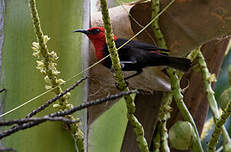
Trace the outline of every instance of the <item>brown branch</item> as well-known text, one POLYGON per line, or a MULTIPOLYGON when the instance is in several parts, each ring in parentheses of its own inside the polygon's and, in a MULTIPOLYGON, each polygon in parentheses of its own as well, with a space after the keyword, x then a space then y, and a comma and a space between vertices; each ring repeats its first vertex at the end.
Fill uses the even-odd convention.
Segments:
POLYGON ((134 93, 138 93, 138 91, 134 90, 130 90, 132 91, 123 92, 113 95, 103 98, 91 101, 87 103, 82 104, 69 110, 60 111, 58 112, 52 113, 41 118, 28 118, 16 120, 14 120, 11 122, 2 122, 2 124, 9 125, 7 124, 11 125, 12 123, 16 123, 20 124, 0 133, 0 139, 1 139, 19 131, 38 125, 48 120, 51 121, 61 121, 70 123, 74 123, 77 121, 73 121, 62 117, 63 116, 69 115, 75 112, 89 107, 92 106, 103 103, 104 102, 108 102, 121 97, 125 95, 133 94, 134 93), (32 120, 35 119, 36 121, 32 120), (26 122, 28 123, 25 123, 26 122))
MULTIPOLYGON (((7 130, 2 132, 1 134, 0 132, 0 139, 1 139, 10 135, 19 131, 27 129, 40 124, 44 122, 49 120, 50 121, 61 121, 69 124, 72 123, 76 123, 77 121, 70 120, 62 117, 53 117, 53 118, 46 116, 45 116, 41 118, 25 118, 28 119, 24 121, 31 120, 30 122, 15 126, 7 130), (33 120, 30 119, 35 119, 33 120)), ((15 120, 14 120, 15 122, 17 121, 15 120)))
POLYGON ((33 117, 35 118, 30 118, 18 119, 6 121, 2 121, 0 122, 0 126, 9 126, 15 124, 21 125, 25 123, 32 122, 37 122, 38 120, 38 122, 42 121, 40 122, 47 121, 61 121, 68 124, 73 123, 79 122, 77 121, 72 120, 62 117, 51 117, 45 116, 40 118, 33 117))
POLYGON ((25 117, 27 118, 31 117, 39 112, 40 112, 46 108, 51 104, 55 102, 57 100, 63 96, 67 93, 74 89, 76 87, 85 80, 88 78, 86 77, 83 78, 79 80, 74 84, 70 87, 58 95, 48 101, 47 102, 36 109, 34 110, 25 117))

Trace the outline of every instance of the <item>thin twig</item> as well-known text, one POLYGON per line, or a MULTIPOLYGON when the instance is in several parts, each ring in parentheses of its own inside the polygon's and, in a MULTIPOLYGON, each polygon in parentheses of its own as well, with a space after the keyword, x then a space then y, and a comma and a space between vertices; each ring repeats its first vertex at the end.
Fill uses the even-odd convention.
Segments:
MULTIPOLYGON (((48 118, 59 118, 63 116, 69 115, 75 112, 89 107, 92 106, 103 103, 104 102, 108 102, 121 97, 125 95, 133 94, 134 93, 138 93, 138 91, 134 90, 133 90, 126 92, 122 92, 118 94, 113 95, 103 98, 91 101, 87 103, 82 104, 79 106, 73 108, 69 110, 60 111, 58 112, 52 113, 43 117, 48 118)), ((46 119, 40 119, 42 120, 34 121, 30 122, 19 125, 18 125, 0 133, 0 139, 1 139, 10 135, 16 132, 38 125, 48 120, 46 119)), ((31 119, 33 118, 28 118, 31 119)), ((26 119, 28 119, 27 117, 26 119)))
POLYGON ((61 121, 68 124, 79 122, 76 120, 72 120, 62 117, 53 117, 43 116, 45 117, 37 118, 36 117, 30 118, 18 119, 6 121, 0 121, 0 126, 9 126, 15 124, 21 125, 21 124, 30 122, 45 121, 61 121))
POLYGON ((52 117, 56 117, 68 115, 80 110, 87 108, 91 106, 97 105, 102 103, 116 99, 126 95, 135 94, 136 92, 136 94, 140 93, 136 90, 130 90, 130 91, 118 93, 119 94, 112 95, 104 98, 98 99, 91 101, 88 102, 80 105, 69 110, 61 111, 54 113, 53 113, 48 116, 52 117))
POLYGON ((25 117, 27 118, 31 117, 39 112, 40 112, 46 108, 51 104, 55 102, 57 100, 63 96, 67 93, 74 89, 76 87, 85 80, 88 78, 86 77, 83 78, 79 80, 74 84, 70 87, 58 95, 48 101, 47 102, 36 109, 34 110, 25 117))
POLYGON ((33 118, 26 118, 27 120, 31 120, 30 122, 21 124, 22 125, 18 125, 0 133, 0 139, 1 139, 10 135, 14 133, 25 129, 30 128, 34 126, 38 125, 44 122, 49 120, 50 121, 61 121, 69 124, 71 123, 75 123, 78 121, 74 120, 70 120, 66 118, 60 117, 55 117, 51 118, 51 117, 46 116, 44 117, 35 119, 33 118), (34 119, 35 121, 32 120, 34 119))

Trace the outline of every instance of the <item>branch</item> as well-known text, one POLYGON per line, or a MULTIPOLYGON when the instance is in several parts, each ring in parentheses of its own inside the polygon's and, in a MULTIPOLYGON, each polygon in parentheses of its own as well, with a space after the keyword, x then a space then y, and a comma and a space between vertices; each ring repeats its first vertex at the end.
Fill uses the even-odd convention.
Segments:
POLYGON ((79 80, 74 84, 70 87, 58 95, 48 101, 47 102, 36 109, 34 110, 25 117, 27 118, 31 117, 39 112, 40 112, 46 108, 51 104, 55 102, 57 100, 63 96, 67 93, 74 89, 76 87, 85 80, 88 78, 86 77, 83 78, 79 80))
POLYGON ((10 135, 21 130, 27 129, 40 124, 48 120, 53 121, 66 121, 66 119, 68 123, 74 123, 80 121, 75 121, 68 119, 62 117, 68 115, 69 115, 75 112, 89 107, 92 106, 106 102, 108 102, 121 97, 125 95, 133 94, 134 93, 138 93, 138 91, 134 90, 133 90, 126 92, 122 92, 118 94, 113 95, 103 98, 91 101, 87 103, 82 104, 69 110, 60 111, 58 112, 52 113, 41 118, 26 118, 22 120, 23 119, 16 120, 12 120, 12 122, 2 122, 2 124, 8 125, 8 124, 10 125, 14 123, 19 123, 20 125, 15 126, 7 130, 0 133, 0 139, 1 139, 10 135), (34 119, 37 121, 33 121, 33 119, 34 119), (28 122, 29 123, 24 123, 24 122, 28 122), (22 123, 24 124, 21 124, 22 123))
POLYGON ((44 122, 49 120, 50 121, 61 121, 66 123, 69 124, 79 122, 76 120, 71 120, 66 118, 60 117, 53 117, 53 118, 51 117, 45 116, 41 118, 27 118, 23 120, 14 120, 6 122, 2 122, 2 124, 19 123, 23 122, 27 122, 29 123, 24 123, 17 126, 15 126, 7 130, 0 133, 0 139, 1 139, 10 135, 17 132, 25 129, 30 128, 34 126, 38 125, 44 122))
POLYGON ((45 117, 37 118, 36 117, 30 118, 18 119, 6 121, 0 121, 0 126, 9 126, 15 124, 21 125, 25 123, 32 122, 36 122, 51 121, 61 121, 67 124, 69 124, 79 122, 79 120, 72 120, 62 117, 55 117, 43 116, 45 117))
POLYGON ((134 94, 134 93, 138 94, 139 92, 135 90, 130 90, 132 91, 122 92, 118 94, 113 95, 103 98, 90 101, 86 103, 80 105, 69 110, 61 111, 54 113, 53 113, 48 116, 52 117, 56 117, 63 116, 74 113, 74 112, 87 108, 91 106, 97 105, 105 102, 111 101, 115 99, 119 98, 126 95, 134 94))

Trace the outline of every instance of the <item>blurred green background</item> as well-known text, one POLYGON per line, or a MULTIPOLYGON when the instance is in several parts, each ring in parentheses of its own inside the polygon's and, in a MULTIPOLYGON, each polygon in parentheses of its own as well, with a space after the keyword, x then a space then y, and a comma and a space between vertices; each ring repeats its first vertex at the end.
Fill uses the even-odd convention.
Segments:
MULTIPOLYGON (((32 23, 28 0, 6 0, 4 32, 4 41, 2 51, 1 84, 0 88, 7 88, 7 93, 1 96, 1 103, 4 104, 4 112, 5 112, 13 108, 46 91, 44 87, 45 85, 42 74, 36 68, 36 59, 32 55, 32 42, 36 41, 32 23)), ((42 26, 43 32, 51 37, 51 39, 48 43, 48 46, 51 51, 55 50, 59 57, 57 69, 62 72, 58 77, 67 80, 82 70, 81 47, 81 35, 79 35, 72 33, 73 30, 82 27, 83 19, 83 0, 74 1, 74 0, 69 1, 57 0, 39 0, 37 4, 42 26)), ((62 123, 50 123, 48 122, 27 130, 22 131, 8 137, 1 141, 4 147, 11 147, 16 149, 21 152, 27 152, 31 151, 36 152, 45 152, 52 151, 57 152, 74 151, 74 142, 72 137, 64 127, 62 123)), ((55 95, 54 93, 49 93, 4 117, 6 120, 26 117, 24 116, 42 104, 55 95)), ((82 86, 71 92, 72 96, 69 101, 75 105, 82 103, 82 86)), ((63 88, 66 88, 82 77, 81 75, 71 81, 67 82, 63 88)), ((54 111, 52 107, 37 116, 54 111)))

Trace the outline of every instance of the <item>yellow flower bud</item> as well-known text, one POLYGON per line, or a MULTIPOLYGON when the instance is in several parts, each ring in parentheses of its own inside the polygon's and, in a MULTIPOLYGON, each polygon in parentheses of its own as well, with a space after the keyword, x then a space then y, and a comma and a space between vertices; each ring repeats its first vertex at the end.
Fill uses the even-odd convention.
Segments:
POLYGON ((37 67, 42 67, 43 69, 44 65, 43 61, 41 61, 37 60, 36 63, 37 63, 37 67))
POLYGON ((61 106, 58 104, 53 104, 53 108, 59 108, 61 106))
POLYGON ((52 70, 52 74, 57 75, 60 73, 58 70, 52 70))
POLYGON ((38 42, 34 42, 33 41, 32 46, 38 49, 40 48, 39 43, 38 42))
POLYGON ((47 76, 45 76, 44 79, 46 83, 51 84, 51 81, 49 77, 47 76))
POLYGON ((45 85, 45 89, 49 90, 50 89, 53 87, 49 85, 45 85))
POLYGON ((61 84, 65 83, 66 82, 62 79, 56 79, 56 83, 61 84))
POLYGON ((43 37, 45 45, 49 40, 51 39, 47 36, 49 35, 44 35, 43 37))

